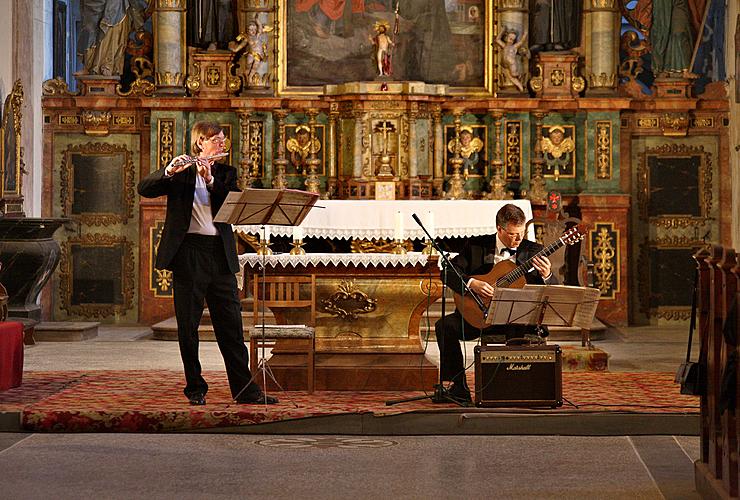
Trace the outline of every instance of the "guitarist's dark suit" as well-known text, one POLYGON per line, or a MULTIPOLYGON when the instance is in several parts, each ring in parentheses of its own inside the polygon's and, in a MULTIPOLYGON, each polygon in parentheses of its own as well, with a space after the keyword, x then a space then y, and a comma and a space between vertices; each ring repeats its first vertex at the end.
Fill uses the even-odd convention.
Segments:
MULTIPOLYGON (((465 370, 460 340, 470 340, 478 338, 483 334, 505 334, 507 339, 521 337, 529 333, 534 333, 533 327, 526 325, 493 326, 481 330, 465 322, 459 311, 455 310, 452 314, 447 315, 436 322, 435 333, 440 350, 441 370, 442 380, 464 384, 465 370)), ((462 275, 464 283, 468 282, 471 276, 486 274, 493 268, 496 239, 496 235, 484 235, 470 238, 466 243, 461 253, 451 260, 462 275)), ((527 240, 522 240, 516 252, 516 265, 521 264, 543 249, 543 245, 527 240)), ((447 286, 458 294, 462 294, 463 286, 457 275, 451 269, 447 274, 447 286)), ((532 284, 545 284, 544 280, 536 269, 525 274, 526 282, 532 284)), ((558 284, 558 279, 553 273, 548 280, 547 284, 558 284)))
MULTIPOLYGON (((166 218, 156 258, 156 267, 173 271, 173 290, 179 343, 186 381, 185 394, 189 397, 207 392, 208 386, 202 375, 198 355, 199 338, 198 329, 205 301, 208 305, 216 339, 224 360, 232 396, 236 395, 249 384, 243 395, 245 399, 261 392, 260 387, 250 381, 252 377, 248 367, 248 351, 244 344, 240 305, 235 276, 239 269, 235 243, 231 224, 213 223, 220 234, 213 236, 188 233, 192 215, 197 172, 193 164, 189 169, 166 178, 164 167, 141 180, 138 186, 139 195, 149 198, 167 196, 166 218)), ((228 165, 216 163, 212 167, 213 184, 208 189, 211 211, 214 217, 230 191, 238 191, 236 169, 228 165)))

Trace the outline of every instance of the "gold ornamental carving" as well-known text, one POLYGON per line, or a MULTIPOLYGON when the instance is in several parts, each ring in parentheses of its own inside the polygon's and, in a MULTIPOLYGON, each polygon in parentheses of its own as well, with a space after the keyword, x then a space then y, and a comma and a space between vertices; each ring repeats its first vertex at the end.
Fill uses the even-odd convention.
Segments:
POLYGON ((182 11, 186 9, 186 0, 157 0, 157 10, 162 11, 182 11))
POLYGON ((690 128, 714 128, 714 117, 705 117, 697 118, 699 117, 690 119, 690 128))
POLYGON ((615 6, 616 0, 592 0, 592 8, 596 10, 614 10, 615 6))
POLYGON ((59 114, 58 121, 59 125, 68 126, 76 126, 81 125, 82 121, 81 117, 79 115, 75 115, 59 114))
MULTIPOLYGON (((396 241, 383 239, 377 240, 353 239, 351 242, 351 253, 393 253, 394 249, 396 249, 398 245, 396 241)), ((413 245, 411 241, 406 240, 401 243, 401 247, 405 249, 407 253, 413 251, 413 245)))
POLYGON ((645 128, 650 129, 659 127, 659 119, 656 117, 641 117, 636 120, 637 128, 645 128))
POLYGON ((576 61, 571 64, 571 89, 574 94, 578 94, 585 89, 585 79, 581 76, 577 76, 578 64, 576 61))
POLYGON ((143 96, 152 97, 156 88, 152 80, 154 79, 154 68, 153 64, 147 57, 139 56, 134 59, 131 64, 131 70, 136 77, 129 90, 124 92, 120 83, 116 88, 116 93, 121 96, 143 96))
POLYGON ((529 84, 531 88, 535 93, 535 94, 539 94, 543 89, 544 84, 543 79, 543 68, 541 64, 535 64, 535 73, 530 79, 529 84))
POLYGON ((521 180, 522 164, 522 154, 521 150, 522 136, 522 122, 517 120, 515 121, 505 121, 505 135, 504 139, 505 145, 505 171, 504 178, 507 180, 521 180))
POLYGON ((174 157, 174 142, 176 134, 176 124, 174 118, 165 118, 163 119, 158 119, 157 128, 157 135, 158 169, 165 168, 174 157))
POLYGON ((155 297, 171 297, 173 293, 172 287, 173 281, 173 275, 172 271, 164 269, 156 269, 155 264, 156 256, 158 251, 164 225, 164 220, 157 220, 149 231, 149 257, 150 283, 149 288, 155 297))
POLYGON ((201 87, 201 71, 200 62, 192 62, 192 70, 191 75, 187 77, 185 84, 188 90, 192 93, 197 94, 201 87))
POLYGON ((163 73, 161 72, 155 72, 155 83, 157 87, 179 87, 183 86, 185 79, 184 75, 180 73, 172 73, 167 71, 163 73))
POLYGON ((594 279, 596 287, 600 290, 603 298, 613 298, 615 290, 618 290, 618 250, 619 244, 618 237, 618 232, 614 229, 614 225, 610 223, 598 224, 595 230, 591 230, 592 254, 592 260, 594 267, 594 279))
POLYGON ((610 121, 597 121, 595 126, 596 136, 596 178, 600 180, 608 180, 612 178, 612 125, 610 121))
POLYGON ((588 77, 589 85, 592 89, 595 88, 605 88, 603 87, 611 88, 616 85, 616 75, 614 74, 607 75, 607 74, 603 72, 598 75, 590 73, 588 77))
POLYGON ((60 77, 55 77, 57 78, 47 80, 43 82, 42 87, 42 96, 75 96, 79 95, 79 92, 72 92, 69 90, 67 82, 60 77))
POLYGON ((87 110, 83 110, 81 114, 83 127, 86 135, 95 136, 104 136, 109 134, 110 124, 112 115, 110 111, 87 110))
POLYGON ((688 132, 689 120, 688 113, 678 112, 680 113, 666 113, 660 117, 660 127, 662 130, 664 136, 686 136, 688 132))
POLYGON ((133 307, 135 282, 135 263, 132 242, 124 237, 105 234, 86 234, 79 238, 70 239, 61 244, 59 299, 60 309, 73 316, 80 316, 90 318, 103 318, 118 315, 122 315, 133 307), (73 267, 76 263, 73 254, 73 247, 77 247, 82 249, 99 247, 119 250, 121 257, 119 272, 120 280, 120 303, 107 303, 96 303, 94 297, 85 297, 75 290, 75 271, 73 267))
POLYGON ((376 310, 377 306, 377 299, 369 297, 369 295, 356 287, 354 281, 350 279, 341 281, 336 292, 329 297, 321 300, 322 311, 330 314, 333 316, 352 321, 357 320, 361 314, 367 314, 376 310))

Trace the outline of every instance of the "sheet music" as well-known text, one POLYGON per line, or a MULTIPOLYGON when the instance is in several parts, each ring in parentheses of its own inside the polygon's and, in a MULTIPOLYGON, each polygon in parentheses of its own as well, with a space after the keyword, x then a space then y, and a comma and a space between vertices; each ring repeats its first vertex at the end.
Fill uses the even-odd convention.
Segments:
POLYGON ((213 221, 240 225, 257 224, 282 225, 292 226, 300 224, 319 198, 317 194, 299 190, 253 189, 247 189, 241 192, 229 192, 221 208, 213 221))
POLYGON ((595 288, 561 285, 535 285, 527 284, 523 289, 540 289, 542 293, 542 299, 547 299, 549 305, 545 309, 541 324, 549 326, 570 326, 587 329, 591 328, 592 321, 596 311, 601 291, 595 288))
POLYGON ((539 316, 542 293, 542 289, 529 289, 525 287, 521 289, 509 288, 498 288, 494 290, 494 295, 489 306, 488 315, 486 319, 486 324, 490 325, 503 324, 536 324, 539 316))

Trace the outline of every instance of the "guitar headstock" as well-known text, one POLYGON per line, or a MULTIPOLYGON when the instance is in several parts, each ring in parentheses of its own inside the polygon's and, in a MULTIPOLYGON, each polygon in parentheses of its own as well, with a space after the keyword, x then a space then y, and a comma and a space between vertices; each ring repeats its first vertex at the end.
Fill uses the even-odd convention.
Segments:
POLYGON ((581 225, 575 225, 564 232, 560 238, 564 244, 572 245, 584 239, 586 235, 585 230, 581 225))

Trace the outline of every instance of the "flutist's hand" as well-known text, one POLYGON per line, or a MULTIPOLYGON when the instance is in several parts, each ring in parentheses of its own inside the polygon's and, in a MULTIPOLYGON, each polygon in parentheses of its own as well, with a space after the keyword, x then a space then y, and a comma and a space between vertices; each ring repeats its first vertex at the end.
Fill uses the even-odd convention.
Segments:
POLYGON ((170 162, 165 169, 165 176, 170 177, 177 173, 181 172, 189 167, 191 157, 187 155, 180 155, 173 158, 170 162))
POLYGON ((197 171, 200 176, 202 176, 206 184, 210 184, 212 180, 211 167, 213 163, 213 160, 208 160, 201 158, 197 158, 196 165, 197 171))

